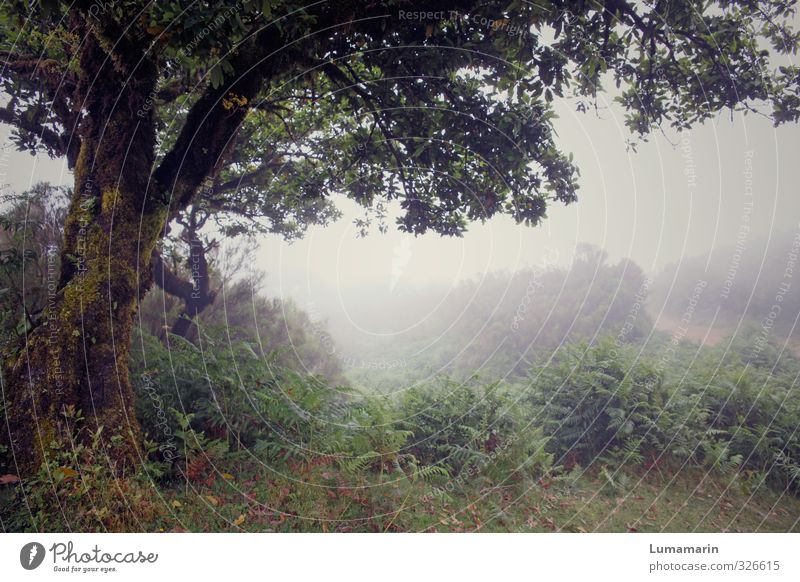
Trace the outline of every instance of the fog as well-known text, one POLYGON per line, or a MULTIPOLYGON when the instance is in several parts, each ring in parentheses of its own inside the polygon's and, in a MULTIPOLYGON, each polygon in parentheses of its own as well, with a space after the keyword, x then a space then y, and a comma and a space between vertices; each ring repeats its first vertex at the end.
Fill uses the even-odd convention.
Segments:
MULTIPOLYGON (((796 161, 800 146, 800 128, 793 126, 774 127, 766 118, 726 113, 684 134, 666 131, 631 149, 620 110, 608 102, 596 112, 578 113, 570 102, 561 102, 556 107, 559 118, 555 121, 560 148, 572 153, 581 172, 579 201, 571 205, 551 204, 547 217, 539 227, 518 226, 506 215, 472 225, 463 238, 445 238, 432 234, 417 237, 396 231, 390 214, 388 233, 380 234, 375 226, 367 237, 359 237, 354 222, 364 211, 342 197, 338 204, 344 216, 329 227, 312 227, 302 240, 290 244, 273 235, 259 238, 252 267, 267 273, 265 295, 291 298, 317 318, 335 321, 352 333, 371 335, 402 333, 403 324, 393 318, 392 305, 406 305, 415 294, 435 289, 440 301, 447 301, 447 294, 457 282, 495 272, 513 272, 534 266, 571 264, 578 243, 587 242, 605 249, 612 261, 629 257, 651 275, 684 257, 710 256, 713 249, 737 244, 748 248, 749 254, 762 254, 773 233, 797 231, 800 220, 800 166, 796 161)), ((63 162, 17 152, 10 145, 4 128, 0 181, 18 192, 41 180, 69 184, 71 177, 63 162)))
POLYGON ((257 265, 268 273, 268 293, 293 298, 319 315, 330 316, 351 331, 370 335, 402 332, 400 323, 392 325, 392 305, 409 304, 405 299, 424 288, 438 288, 441 302, 456 282, 495 271, 512 271, 549 264, 569 265, 580 242, 588 242, 607 250, 611 260, 631 258, 651 275, 683 257, 710 256, 713 249, 737 244, 747 246, 750 253, 762 254, 773 232, 796 232, 800 218, 800 201, 797 196, 800 169, 795 161, 800 147, 800 130, 796 127, 774 128, 766 119, 725 115, 683 134, 656 135, 632 151, 626 145, 629 136, 616 109, 610 107, 598 115, 577 113, 562 103, 556 125, 562 147, 573 154, 581 173, 580 201, 570 206, 552 204, 541 227, 518 226, 508 216, 474 224, 463 238, 444 238, 434 235, 415 237, 390 229, 384 236, 375 230, 366 238, 359 238, 352 219, 360 213, 353 204, 341 204, 346 216, 329 228, 313 228, 302 241, 289 245, 272 236, 261 241, 257 265))

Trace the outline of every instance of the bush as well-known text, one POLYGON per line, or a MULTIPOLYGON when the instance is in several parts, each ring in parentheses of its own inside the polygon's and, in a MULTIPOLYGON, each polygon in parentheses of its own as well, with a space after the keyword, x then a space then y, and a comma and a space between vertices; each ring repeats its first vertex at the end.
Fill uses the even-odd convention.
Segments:
POLYGON ((663 444, 663 433, 657 421, 667 399, 660 377, 650 365, 637 361, 629 349, 615 344, 609 337, 592 346, 583 343, 563 348, 549 365, 535 369, 531 377, 531 399, 537 419, 550 439, 548 447, 551 452, 569 464, 590 464, 603 455, 624 452, 638 457, 646 452, 658 451, 663 444))
POLYGON ((470 477, 479 474, 489 481, 501 482, 515 476, 540 477, 549 471, 552 465, 552 456, 544 450, 547 440, 543 436, 541 428, 527 422, 515 397, 518 392, 515 388, 499 382, 481 383, 477 377, 460 383, 443 377, 437 386, 416 387, 407 391, 400 405, 403 420, 402 425, 410 434, 410 449, 421 462, 446 468, 451 477, 467 472, 470 477))

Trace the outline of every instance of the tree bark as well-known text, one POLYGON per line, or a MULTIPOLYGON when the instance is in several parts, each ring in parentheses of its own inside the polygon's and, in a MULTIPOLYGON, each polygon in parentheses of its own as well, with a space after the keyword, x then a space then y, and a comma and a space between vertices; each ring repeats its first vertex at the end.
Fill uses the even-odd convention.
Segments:
POLYGON ((152 280, 150 258, 167 216, 167 209, 146 199, 155 157, 156 133, 151 110, 147 105, 156 85, 156 67, 139 53, 119 60, 110 59, 93 34, 88 34, 81 57, 81 69, 92 73, 81 79, 85 113, 80 129, 81 146, 74 172, 74 193, 66 220, 61 273, 57 292, 49 298, 45 323, 33 330, 18 357, 5 363, 4 399, 9 423, 6 436, 18 474, 29 475, 37 470, 54 446, 63 446, 76 436, 74 424, 67 418, 69 410, 80 410, 84 416, 82 438, 101 429, 107 461, 120 470, 140 461, 140 431, 133 409, 133 390, 128 374, 130 341, 140 290, 149 288, 152 280))
POLYGON ((74 429, 64 416, 70 410, 81 410, 85 418, 83 437, 101 429, 108 461, 121 470, 140 461, 140 430, 134 414, 132 386, 128 376, 130 342, 138 299, 153 283, 151 257, 169 217, 189 206, 203 180, 219 171, 267 72, 263 57, 281 46, 280 36, 268 36, 262 47, 253 40, 231 59, 233 72, 222 86, 208 88, 190 110, 172 149, 155 169, 156 130, 154 120, 157 68, 148 55, 148 45, 137 44, 111 18, 87 28, 82 46, 76 101, 81 109, 80 150, 75 163, 75 190, 67 217, 58 292, 49 301, 47 323, 34 329, 18 357, 4 363, 6 383, 2 395, 9 426, 0 435, 8 444, 18 475, 31 475, 55 446, 70 438, 74 429), (246 105, 232 105, 224 100, 234 95, 246 105))
POLYGON ((194 321, 200 313, 214 301, 216 294, 210 287, 209 267, 203 242, 196 233, 192 233, 189 242, 189 266, 192 277, 192 287, 188 296, 184 296, 184 307, 172 327, 172 333, 186 339, 194 321))
POLYGON ((187 339, 195 319, 207 307, 213 303, 216 297, 216 291, 212 290, 208 263, 205 246, 195 231, 190 231, 188 264, 191 275, 191 281, 184 280, 170 270, 165 264, 159 252, 155 251, 153 255, 153 271, 155 283, 167 293, 183 301, 183 307, 180 314, 171 327, 171 333, 187 339))

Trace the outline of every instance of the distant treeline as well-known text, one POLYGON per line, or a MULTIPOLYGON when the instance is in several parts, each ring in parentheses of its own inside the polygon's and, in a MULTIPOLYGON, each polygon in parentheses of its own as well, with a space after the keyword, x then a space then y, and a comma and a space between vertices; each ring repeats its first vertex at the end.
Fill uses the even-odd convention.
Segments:
POLYGON ((765 327, 779 329, 784 333, 797 335, 796 322, 800 308, 800 232, 774 233, 768 240, 748 238, 744 232, 733 245, 717 248, 707 255, 683 259, 664 268, 655 279, 649 308, 653 314, 661 312, 670 317, 681 317, 698 282, 704 284, 703 292, 698 296, 692 317, 692 323, 725 327, 738 324, 742 318, 758 321, 765 327))
POLYGON ((386 338, 381 341, 371 338, 367 341, 346 334, 333 323, 334 337, 348 350, 360 353, 365 361, 400 362, 398 366, 350 368, 350 376, 359 381, 372 383, 378 377, 390 385, 411 378, 421 380, 440 373, 459 375, 477 373, 486 377, 520 377, 526 373, 534 356, 553 351, 563 344, 582 339, 592 340, 602 334, 613 334, 620 343, 629 343, 647 334, 652 328, 652 322, 644 308, 651 282, 640 267, 630 260, 611 263, 603 250, 582 244, 570 268, 549 267, 524 270, 513 273, 495 273, 462 282, 437 301, 417 295, 409 300, 409 305, 396 307, 395 311, 405 314, 419 314, 420 320, 411 331, 386 338), (420 303, 433 308, 425 315, 420 303))

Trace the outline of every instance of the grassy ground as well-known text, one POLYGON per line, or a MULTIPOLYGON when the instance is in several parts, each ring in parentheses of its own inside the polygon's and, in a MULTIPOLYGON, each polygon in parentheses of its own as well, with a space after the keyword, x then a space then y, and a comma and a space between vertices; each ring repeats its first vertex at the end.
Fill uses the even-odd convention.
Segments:
MULTIPOLYGON (((437 532, 595 532, 768 532, 800 532, 800 499, 765 487, 751 492, 739 478, 709 476, 699 471, 681 471, 675 479, 663 474, 615 476, 611 481, 600 472, 573 475, 528 484, 520 482, 498 486, 473 484, 467 489, 454 489, 444 497, 429 484, 385 477, 383 483, 346 483, 341 474, 318 467, 287 477, 265 472, 255 473, 231 465, 229 474, 217 470, 193 482, 158 487, 140 478, 136 483, 116 482, 117 492, 96 492, 80 499, 65 497, 51 508, 53 513, 63 510, 72 531, 132 530, 136 531, 369 532, 428 531, 437 532)), ((7 487, 0 495, 4 528, 19 530, 26 510, 19 502, 12 503, 13 492, 7 487)), ((67 529, 44 520, 37 529, 67 529)))

